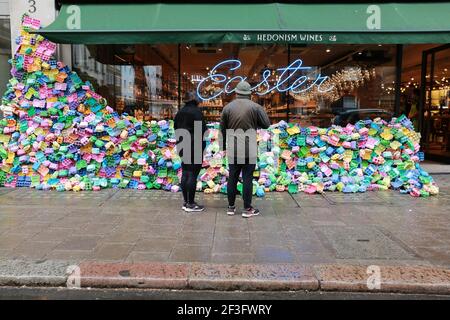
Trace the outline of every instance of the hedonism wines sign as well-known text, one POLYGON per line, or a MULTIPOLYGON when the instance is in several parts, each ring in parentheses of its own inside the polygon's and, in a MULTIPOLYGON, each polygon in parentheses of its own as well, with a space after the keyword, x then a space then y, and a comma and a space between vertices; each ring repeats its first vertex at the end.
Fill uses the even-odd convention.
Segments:
MULTIPOLYGON (((324 93, 333 89, 333 86, 326 81, 331 78, 312 71, 317 68, 309 66, 304 66, 302 59, 297 59, 286 67, 281 67, 274 70, 266 69, 262 71, 261 76, 257 84, 252 87, 252 91, 259 95, 264 95, 273 91, 282 92, 291 92, 294 94, 298 94, 312 90, 316 90, 320 93, 324 93)), ((200 80, 197 86, 197 94, 200 99, 204 101, 211 100, 217 98, 223 94, 230 94, 234 93, 238 82, 247 80, 247 76, 236 75, 231 77, 227 74, 237 73, 242 64, 240 60, 234 59, 230 59, 217 63, 211 70, 207 76, 200 80), (213 87, 214 90, 208 89, 213 87)))
POLYGON ((277 42, 295 43, 300 42, 309 42, 313 43, 315 42, 319 43, 321 42, 328 41, 333 42, 337 40, 337 35, 321 34, 297 33, 259 33, 254 35, 247 34, 243 36, 243 40, 249 41, 254 40, 257 42, 270 42, 268 43, 277 42))

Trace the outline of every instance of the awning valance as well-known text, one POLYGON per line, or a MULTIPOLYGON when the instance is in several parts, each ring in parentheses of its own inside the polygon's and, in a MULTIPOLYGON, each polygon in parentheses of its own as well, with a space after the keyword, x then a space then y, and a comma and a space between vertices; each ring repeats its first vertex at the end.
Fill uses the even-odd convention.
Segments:
POLYGON ((334 43, 450 43, 450 3, 388 3, 375 5, 371 4, 302 4, 280 3, 252 4, 199 4, 160 4, 127 4, 67 4, 63 5, 57 18, 53 23, 37 32, 53 41, 61 43, 106 44, 120 43, 124 44, 141 43, 334 43))

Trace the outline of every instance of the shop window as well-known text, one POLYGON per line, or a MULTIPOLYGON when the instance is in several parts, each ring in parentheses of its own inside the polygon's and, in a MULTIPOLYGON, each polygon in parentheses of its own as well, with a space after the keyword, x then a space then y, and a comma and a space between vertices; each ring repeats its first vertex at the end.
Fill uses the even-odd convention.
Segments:
POLYGON ((376 109, 393 112, 395 96, 395 45, 291 45, 269 44, 262 45, 224 44, 173 44, 169 45, 130 45, 74 46, 74 68, 85 79, 90 81, 99 93, 107 98, 111 106, 121 113, 125 112, 146 119, 171 119, 183 103, 182 98, 187 91, 195 91, 201 99, 201 106, 207 121, 218 121, 224 106, 234 98, 234 89, 238 82, 245 78, 253 87, 252 99, 264 107, 273 123, 283 120, 296 121, 304 125, 329 126, 335 115, 349 109, 376 109), (325 88, 318 85, 324 81, 325 88), (113 81, 108 80, 112 73, 113 81))
POLYGON ((239 81, 245 78, 254 88, 253 100, 263 106, 273 122, 287 119, 287 93, 273 90, 267 94, 261 94, 267 90, 267 86, 274 87, 279 76, 278 68, 286 67, 288 62, 288 47, 284 45, 250 45, 228 44, 213 45, 209 44, 182 44, 181 49, 181 84, 182 92, 191 91, 198 91, 202 101, 200 105, 207 121, 219 121, 223 107, 234 98, 234 89, 239 81), (267 77, 267 83, 259 86, 264 76, 271 74, 267 77))
MULTIPOLYGON (((313 81, 318 75, 329 77, 324 83, 329 90, 322 92, 316 89, 298 93, 289 93, 289 120, 299 122, 302 126, 314 125, 326 127, 332 124, 332 119, 338 114, 348 110, 357 109, 378 109, 379 115, 382 110, 387 111, 387 115, 393 113, 395 101, 395 57, 396 49, 394 45, 307 45, 303 46, 291 46, 290 51, 290 62, 301 59, 304 66, 312 67, 308 71, 307 77, 309 82, 313 81)), ((354 113, 358 119, 362 117, 370 117, 370 113, 364 112, 354 113)))
POLYGON ((128 113, 140 119, 150 120, 171 119, 178 109, 178 45, 173 45, 96 45, 92 46, 78 45, 73 45, 73 62, 74 70, 78 72, 83 79, 89 80, 97 91, 108 100, 109 105, 120 113, 128 113))

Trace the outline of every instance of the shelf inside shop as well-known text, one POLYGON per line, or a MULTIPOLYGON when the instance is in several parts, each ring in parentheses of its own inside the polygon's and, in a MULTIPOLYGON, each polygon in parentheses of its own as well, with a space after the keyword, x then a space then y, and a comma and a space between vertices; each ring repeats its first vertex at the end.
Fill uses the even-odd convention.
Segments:
POLYGON ((204 106, 200 105, 201 108, 204 109, 223 109, 223 106, 222 105, 212 106, 204 106))
POLYGON ((266 110, 268 113, 270 112, 279 111, 285 111, 287 110, 287 106, 280 106, 282 107, 268 108, 266 110))
POLYGON ((274 113, 270 114, 269 112, 268 116, 271 117, 286 117, 287 113, 280 113, 272 114, 274 113))
POLYGON ((315 105, 312 105, 308 106, 290 106, 289 109, 315 109, 318 107, 315 105))

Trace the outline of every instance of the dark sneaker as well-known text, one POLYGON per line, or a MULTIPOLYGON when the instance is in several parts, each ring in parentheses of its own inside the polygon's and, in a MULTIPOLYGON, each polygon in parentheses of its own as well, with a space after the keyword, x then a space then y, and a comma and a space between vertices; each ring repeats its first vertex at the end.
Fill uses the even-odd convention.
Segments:
POLYGON ((260 213, 260 211, 258 209, 251 207, 246 209, 242 212, 242 217, 247 218, 248 218, 259 215, 260 213))
POLYGON ((187 203, 185 201, 182 206, 182 210, 186 210, 187 203))
POLYGON ((236 210, 235 206, 228 206, 227 211, 227 215, 231 216, 235 214, 236 210))
POLYGON ((194 203, 186 205, 185 210, 187 212, 200 212, 204 211, 204 206, 199 205, 194 202, 194 203))

